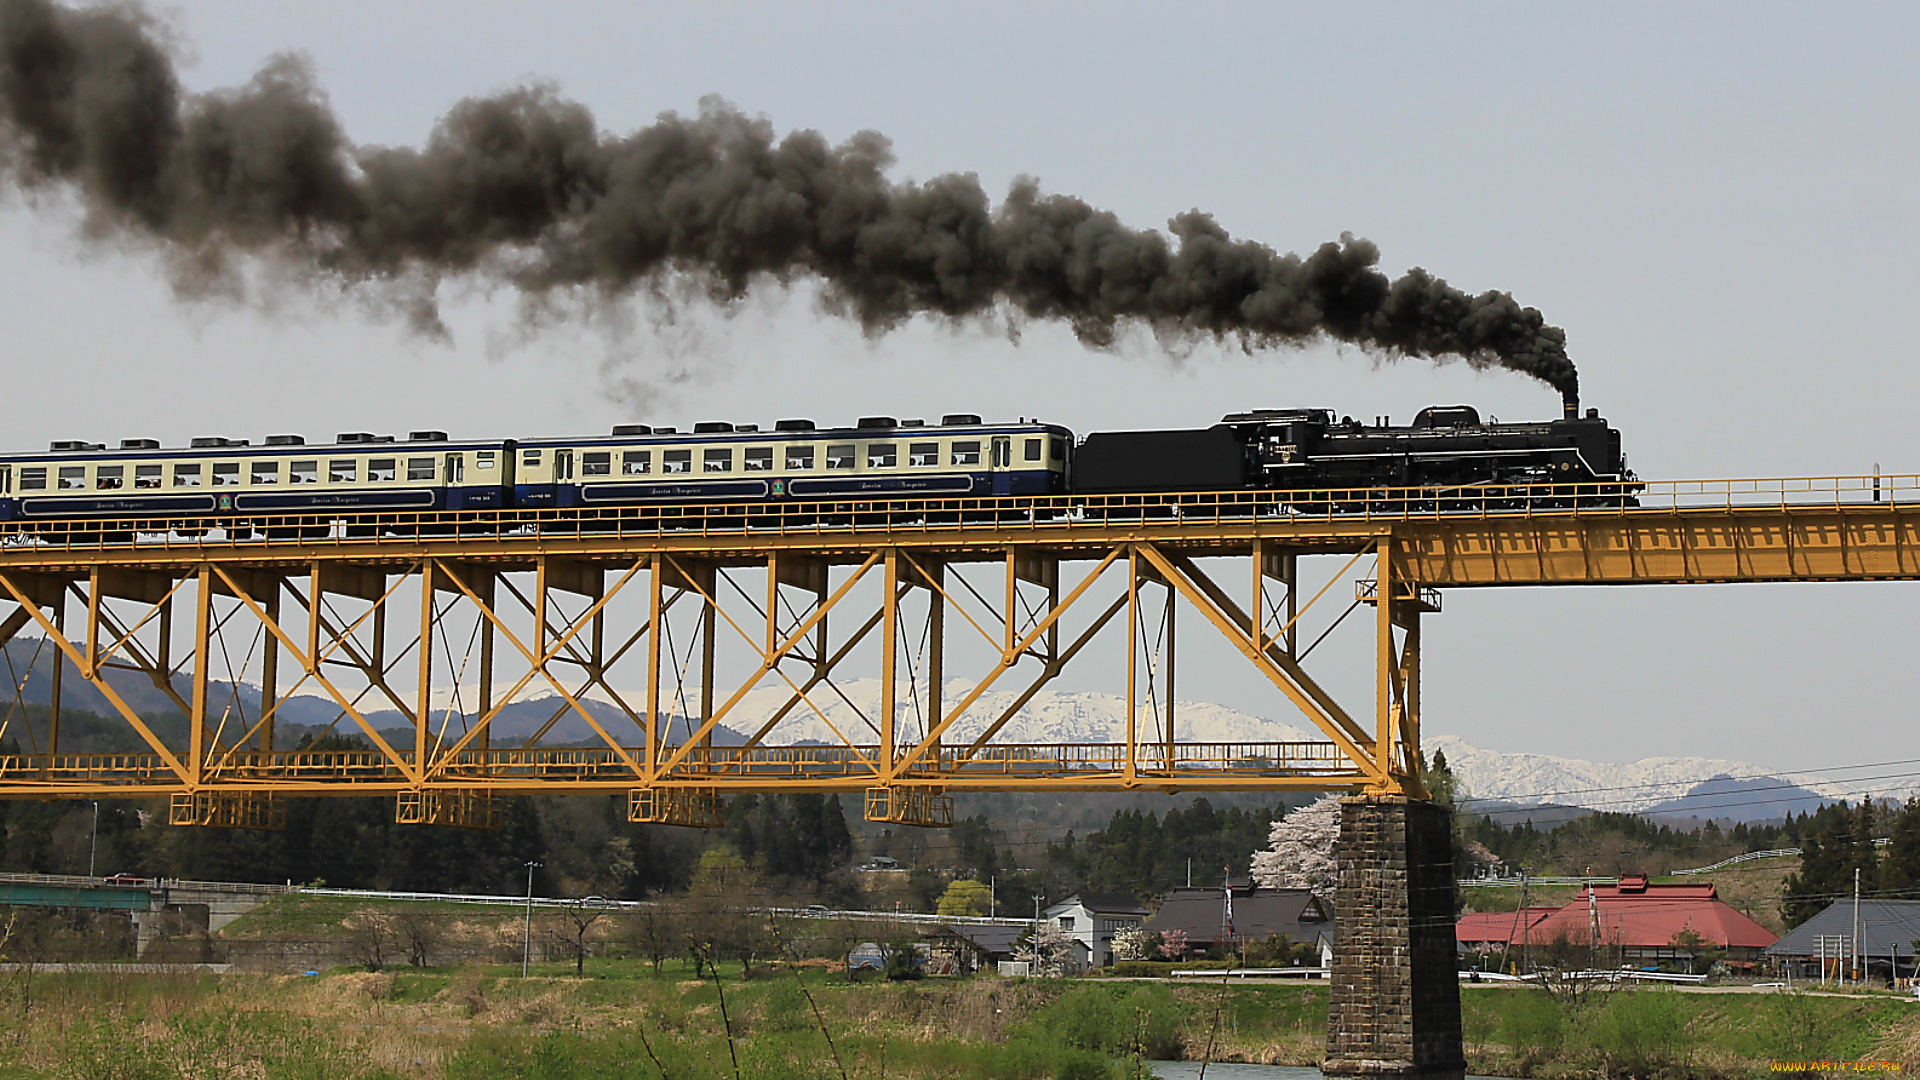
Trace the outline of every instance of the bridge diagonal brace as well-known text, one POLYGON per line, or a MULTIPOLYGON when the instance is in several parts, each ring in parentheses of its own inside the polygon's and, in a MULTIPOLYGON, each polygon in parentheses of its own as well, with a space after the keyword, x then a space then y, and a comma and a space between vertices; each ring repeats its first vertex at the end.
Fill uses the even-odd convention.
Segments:
MULTIPOLYGON (((552 658, 555 649, 549 649, 544 656, 537 657, 504 622, 488 603, 484 602, 450 564, 440 563, 440 570, 475 606, 480 613, 562 697, 567 703, 596 733, 623 763, 637 775, 644 774, 639 762, 605 730, 599 722, 564 685, 559 679, 546 669, 546 662, 552 658)), ((442 761, 447 761, 482 727, 477 724, 454 750, 442 755, 442 761)), ((569 636, 587 623, 584 617, 572 626, 569 636)))
MULTIPOLYGON (((883 621, 884 612, 876 611, 838 648, 829 656, 814 663, 814 671, 788 698, 736 751, 742 754, 758 746, 790 712, 804 701, 811 705, 808 696, 813 689, 830 678, 833 671, 883 621)), ((897 592, 895 602, 903 599, 911 592, 911 586, 902 586, 897 592)))
POLYGON ((924 737, 895 762, 889 763, 889 779, 904 773, 925 757, 931 747, 938 744, 948 729, 976 703, 997 681, 1001 674, 1012 668, 1022 654, 1031 649, 1125 552, 1125 547, 1112 548, 1069 594, 1061 599, 1022 637, 1003 652, 1001 661, 928 731, 924 737))
POLYGON ((246 589, 219 564, 208 564, 213 573, 222 579, 235 596, 281 644, 295 661, 303 665, 384 756, 409 780, 418 783, 423 779, 420 768, 400 755, 332 682, 320 670, 319 666, 246 589))
POLYGON ((1117 616, 1129 607, 1129 597, 1124 594, 1115 599, 1058 657, 1047 658, 1045 668, 958 757, 963 761, 974 757, 1035 696, 1065 670, 1065 666, 1117 616))
MULTIPOLYGON (((183 783, 191 783, 191 770, 149 727, 104 678, 94 678, 89 680, 183 783)), ((38 604, 15 582, 10 574, 0 572, 0 583, 37 625, 45 637, 56 642, 58 647, 78 669, 83 663, 82 654, 40 610, 38 604)))
MULTIPOLYGON (((1141 545, 1143 555, 1150 561, 1164 563, 1163 574, 1177 567, 1179 576, 1204 595, 1217 611, 1233 624, 1233 636, 1237 645, 1244 636, 1248 648, 1252 647, 1252 625, 1247 614, 1202 570, 1189 559, 1178 554, 1168 555, 1149 545, 1141 545)), ((1278 643, 1269 642, 1260 652, 1269 664, 1284 673, 1289 681, 1312 699, 1327 717, 1344 728, 1350 738, 1363 745, 1371 745, 1372 737, 1306 672, 1297 659, 1287 654, 1278 643)))
POLYGON ((397 575, 394 584, 364 613, 342 629, 324 613, 324 607, 308 605, 306 596, 290 582, 282 582, 297 604, 312 611, 316 630, 324 630, 330 639, 325 648, 312 654, 296 653, 296 657, 310 655, 310 661, 303 661, 304 666, 318 679, 322 663, 330 662, 334 652, 344 652, 349 659, 349 665, 359 671, 373 688, 380 692, 411 727, 416 723, 413 708, 387 683, 386 674, 406 657, 405 649, 384 669, 375 664, 354 645, 351 635, 393 597, 409 579, 409 575, 397 575))
MULTIPOLYGON (((529 655, 530 666, 490 709, 485 710, 455 744, 441 753, 438 760, 429 771, 432 776, 444 772, 452 761, 482 735, 489 732, 494 718, 516 699, 521 690, 537 678, 544 677, 560 691, 565 705, 535 736, 544 735, 566 710, 578 704, 560 686, 545 666, 584 628, 589 625, 591 616, 601 611, 606 603, 619 593, 633 573, 646 564, 644 560, 619 580, 615 587, 599 598, 594 605, 535 660, 529 655)), ((492 605, 466 584, 456 571, 443 563, 440 572, 456 589, 469 597, 486 620, 506 632, 492 605)), ((511 584, 502 579, 501 583, 531 612, 535 609, 511 584)), ((652 627, 652 617, 630 641, 629 645, 652 627)), ((602 735, 631 765, 631 759, 602 731, 602 735)), ((508 633, 509 638, 524 655, 527 651, 508 633)), ((526 744, 529 749, 533 743, 530 739, 526 744)))
POLYGON ((1242 618, 1235 618, 1237 612, 1221 610, 1207 592, 1199 587, 1166 556, 1150 544, 1138 544, 1137 551, 1151 564, 1238 649, 1318 727, 1337 743, 1353 761, 1376 779, 1384 781, 1388 773, 1384 755, 1374 754, 1372 743, 1352 737, 1347 728, 1321 709, 1318 702, 1289 677, 1289 673, 1266 652, 1254 649, 1242 618))
MULTIPOLYGON (((777 670, 778 663, 803 641, 816 624, 828 614, 881 559, 879 552, 868 556, 829 598, 814 609, 771 653, 763 654, 758 670, 734 692, 724 704, 702 719, 700 726, 683 741, 660 766, 660 773, 670 772, 681 764, 762 677, 777 670)), ((745 633, 729 618, 729 622, 750 645, 757 645, 752 636, 745 633)), ((709 604, 714 604, 713 598, 695 584, 695 588, 709 604)), ((666 563, 684 574, 677 561, 668 556, 666 563)))

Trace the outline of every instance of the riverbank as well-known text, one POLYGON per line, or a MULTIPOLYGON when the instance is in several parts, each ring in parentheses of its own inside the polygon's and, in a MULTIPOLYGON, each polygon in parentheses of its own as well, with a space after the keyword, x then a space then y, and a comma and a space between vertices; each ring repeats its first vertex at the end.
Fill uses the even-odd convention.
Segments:
MULTIPOLYGON (((373 972, 343 969, 312 976, 193 972, 13 973, 0 982, 0 1080, 194 1080, 243 1076, 274 1080, 661 1080, 860 1080, 987 1077, 1015 1080, 1121 1080, 1142 1075, 1141 1060, 1177 1058, 1313 1066, 1323 1051, 1325 987, 997 979, 854 983, 819 966, 696 974, 689 965, 596 961, 583 979, 557 964, 522 980, 515 965, 373 972)), ((1744 1077, 1767 1071, 1772 1061, 1889 1061, 1920 1067, 1920 1005, 1888 996, 1694 995, 1658 989, 1594 993, 1577 1002, 1559 1002, 1538 990, 1473 987, 1462 991, 1470 1073, 1500 1076, 1744 1077)))

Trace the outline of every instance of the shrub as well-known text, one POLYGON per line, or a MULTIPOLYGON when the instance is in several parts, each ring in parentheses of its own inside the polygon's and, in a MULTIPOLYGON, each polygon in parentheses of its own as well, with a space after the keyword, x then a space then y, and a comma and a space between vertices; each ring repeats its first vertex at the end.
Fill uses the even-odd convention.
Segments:
POLYGON ((1661 1071, 1673 1062, 1685 1029, 1675 992, 1668 990, 1640 989, 1612 992, 1604 1008, 1595 1019, 1592 1029, 1593 1044, 1606 1055, 1610 1063, 1638 1075, 1661 1071))

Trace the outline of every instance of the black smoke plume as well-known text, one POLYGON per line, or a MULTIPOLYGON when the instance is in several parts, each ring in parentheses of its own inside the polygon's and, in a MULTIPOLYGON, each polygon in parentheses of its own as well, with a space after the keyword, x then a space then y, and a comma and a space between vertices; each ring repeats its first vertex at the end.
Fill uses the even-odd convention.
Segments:
POLYGON ((212 289, 244 259, 279 261, 307 280, 418 298, 421 324, 437 328, 433 297, 439 281, 460 276, 508 284, 533 300, 574 288, 619 297, 676 276, 694 279, 719 301, 743 297, 757 279, 819 278, 830 305, 877 333, 919 315, 965 319, 1008 307, 1031 318, 1065 320, 1086 344, 1105 347, 1125 325, 1142 324, 1163 335, 1235 340, 1250 348, 1328 338, 1391 355, 1448 357, 1525 372, 1572 396, 1578 381, 1560 330, 1501 291, 1471 296, 1418 268, 1389 281, 1373 243, 1345 235, 1303 257, 1232 237, 1208 215, 1190 210, 1169 222, 1170 234, 1126 227, 1112 214, 1022 178, 996 209, 973 175, 941 175, 923 183, 891 181, 889 140, 865 131, 836 146, 813 130, 777 137, 770 124, 713 99, 694 118, 671 114, 624 136, 601 132, 587 108, 539 85, 458 102, 419 148, 357 146, 347 137, 304 63, 278 58, 242 87, 195 95, 183 91, 161 29, 137 6, 68 8, 43 0, 0 0, 0 172, 25 189, 71 189, 87 206, 89 234, 156 244, 186 289, 212 289))

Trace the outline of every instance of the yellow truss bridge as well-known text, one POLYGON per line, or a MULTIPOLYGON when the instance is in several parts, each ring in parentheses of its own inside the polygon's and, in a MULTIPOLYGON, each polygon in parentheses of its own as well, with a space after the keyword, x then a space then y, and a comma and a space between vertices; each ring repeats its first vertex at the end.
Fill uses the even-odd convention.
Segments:
POLYGON ((864 790, 871 820, 943 825, 956 791, 1349 789, 1419 796, 1421 622, 1450 587, 1905 579, 1920 576, 1920 476, 1649 483, 1626 490, 1507 488, 1483 497, 1417 489, 852 503, 671 506, 609 510, 258 518, 242 522, 131 520, 0 523, 0 644, 27 630, 56 650, 48 720, 27 724, 18 672, 0 730, 0 798, 170 797, 175 823, 272 828, 290 796, 392 794, 400 821, 485 827, 498 821, 497 794, 625 793, 633 821, 716 825, 723 793, 864 790), (1319 736, 1309 741, 1208 743, 1186 738, 1175 705, 1177 629, 1197 619, 1270 682, 1319 736), (1035 745, 1001 737, 1025 705, 1068 670, 1093 667, 1124 693, 1125 733, 1120 742, 1035 745), (1305 666, 1313 647, 1363 608, 1375 659, 1371 708, 1343 705, 1305 666), (92 684, 145 749, 83 754, 61 747, 61 684, 74 677, 92 684), (369 749, 300 749, 276 743, 276 717, 296 695, 319 696, 369 749), (494 730, 503 709, 537 699, 551 711, 543 726, 508 739, 494 730), (186 720, 167 727, 127 701, 128 672, 186 720), (560 748, 545 738, 563 720, 594 736, 560 748), (877 701, 853 702, 844 684, 877 676, 877 701), (957 700, 942 692, 956 672, 975 680, 957 700), (375 707, 402 717, 401 727, 374 725, 375 707), (259 704, 244 708, 239 683, 260 687, 259 704))

